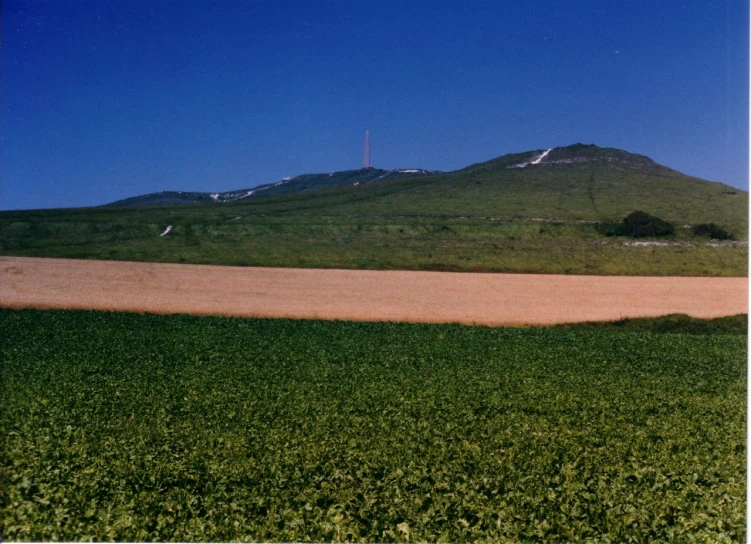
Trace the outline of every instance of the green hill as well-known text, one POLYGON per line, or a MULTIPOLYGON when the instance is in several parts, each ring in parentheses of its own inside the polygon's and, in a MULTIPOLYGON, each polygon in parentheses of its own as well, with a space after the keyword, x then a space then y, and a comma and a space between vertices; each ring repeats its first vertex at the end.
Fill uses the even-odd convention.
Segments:
POLYGON ((229 202, 207 202, 192 206, 141 206, 0 212, 0 254, 260 266, 273 266, 592 274, 746 276, 748 257, 748 192, 722 184, 690 177, 660 165, 646 157, 615 149, 577 144, 568 147, 506 155, 456 171, 405 177, 394 176, 357 183, 352 176, 369 170, 343 172, 330 176, 338 186, 326 187, 320 175, 300 176, 284 188, 289 194, 268 193, 229 202), (625 236, 606 236, 598 224, 619 221, 637 210, 671 223, 673 235, 635 240, 625 236), (711 222, 732 235, 733 240, 721 241, 693 234, 693 227, 711 222))
POLYGON ((196 204, 215 202, 224 202, 253 199, 263 197, 303 193, 345 186, 356 186, 369 183, 425 176, 435 173, 424 169, 405 169, 385 170, 371 167, 357 170, 342 171, 325 174, 305 174, 295 177, 285 178, 278 182, 261 185, 250 189, 244 189, 218 193, 196 192, 166 191, 133 197, 113 202, 106 205, 115 207, 130 206, 162 206, 196 204))
MULTIPOLYGON (((517 155, 509 155, 457 171, 429 177, 405 185, 405 191, 394 190, 368 202, 367 209, 378 213, 432 215, 456 215, 514 217, 533 217, 574 220, 618 220, 635 210, 642 210, 669 221, 684 224, 711 222, 726 223, 744 237, 748 227, 747 193, 723 184, 709 182, 684 175, 655 163, 648 158, 613 149, 576 145, 568 148, 554 149, 540 164, 519 168, 512 167, 533 157, 540 152, 517 155)), ((339 205, 343 211, 361 209, 355 202, 343 202, 339 205)))

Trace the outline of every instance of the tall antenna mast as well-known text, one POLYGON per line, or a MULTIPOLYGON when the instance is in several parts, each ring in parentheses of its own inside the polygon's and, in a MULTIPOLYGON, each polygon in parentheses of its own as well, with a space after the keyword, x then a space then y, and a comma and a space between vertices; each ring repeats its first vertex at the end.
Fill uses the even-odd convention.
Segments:
POLYGON ((367 169, 371 167, 370 162, 370 150, 369 131, 365 132, 364 155, 364 168, 367 169))

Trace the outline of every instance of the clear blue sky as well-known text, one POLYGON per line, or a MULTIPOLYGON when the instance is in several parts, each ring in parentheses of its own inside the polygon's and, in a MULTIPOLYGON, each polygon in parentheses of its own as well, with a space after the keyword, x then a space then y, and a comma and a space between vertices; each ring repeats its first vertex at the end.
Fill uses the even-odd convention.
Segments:
POLYGON ((418 167, 448 171, 508 153, 583 142, 644 154, 665 165, 691 175, 748 189, 749 12, 747 0, 646 0, 585 2, 570 0, 460 2, 418 1, 127 1, 3 0, 1 10, 0 87, 2 106, 0 121, 0 209, 88 206, 159 190, 218 191, 244 188, 300 174, 361 168, 365 130, 371 133, 371 163, 380 168, 418 167))

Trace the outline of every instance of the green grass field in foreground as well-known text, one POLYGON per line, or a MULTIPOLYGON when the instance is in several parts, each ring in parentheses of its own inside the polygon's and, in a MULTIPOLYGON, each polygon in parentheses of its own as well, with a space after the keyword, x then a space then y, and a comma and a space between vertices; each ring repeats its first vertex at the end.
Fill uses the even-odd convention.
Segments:
POLYGON ((685 334, 635 331, 489 328, 484 327, 188 317, 64 311, 1 311, 0 316, 0 476, 0 533, 5 540, 257 541, 744 542, 746 537, 746 335, 721 333, 685 334))

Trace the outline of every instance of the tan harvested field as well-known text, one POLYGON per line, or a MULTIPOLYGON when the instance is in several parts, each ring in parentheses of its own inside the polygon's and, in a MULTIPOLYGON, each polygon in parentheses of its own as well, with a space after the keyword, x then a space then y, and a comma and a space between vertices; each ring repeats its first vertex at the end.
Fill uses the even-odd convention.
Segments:
POLYGON ((0 257, 0 306, 16 308, 58 308, 257 317, 282 317, 374 321, 441 322, 494 325, 543 324, 653 316, 677 313, 706 318, 748 313, 748 278, 634 277, 537 275, 267 268, 257 268, 11 257, 0 257))

